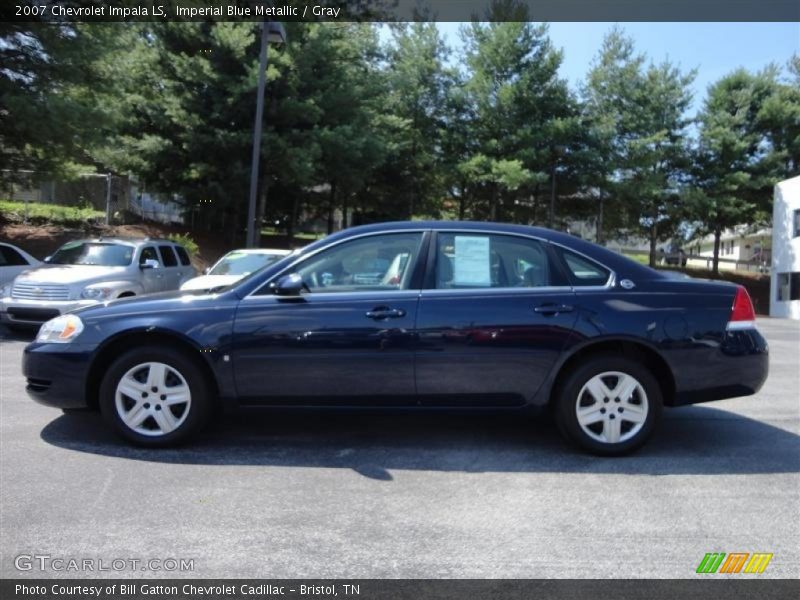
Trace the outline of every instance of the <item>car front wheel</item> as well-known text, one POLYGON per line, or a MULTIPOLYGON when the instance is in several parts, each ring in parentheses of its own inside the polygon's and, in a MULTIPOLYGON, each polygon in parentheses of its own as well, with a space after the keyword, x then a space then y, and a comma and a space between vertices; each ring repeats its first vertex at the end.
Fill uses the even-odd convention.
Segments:
POLYGON ((566 438, 584 449, 596 454, 610 456, 626 454, 641 446, 652 434, 661 414, 662 402, 660 387, 650 371, 642 364, 624 357, 598 356, 586 361, 570 373, 557 392, 556 405, 557 422, 562 433, 566 438))
POLYGON ((112 364, 102 382, 100 390, 100 406, 103 416, 123 437, 139 445, 153 447, 169 446, 183 442, 199 431, 208 420, 211 404, 207 383, 199 366, 181 352, 168 348, 145 347, 129 351, 112 364))

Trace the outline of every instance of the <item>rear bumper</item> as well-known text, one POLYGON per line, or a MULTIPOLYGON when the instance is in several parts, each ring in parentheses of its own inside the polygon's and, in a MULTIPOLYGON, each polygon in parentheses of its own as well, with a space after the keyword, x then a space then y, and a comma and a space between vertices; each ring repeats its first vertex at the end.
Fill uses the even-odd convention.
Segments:
POLYGON ((92 354, 93 346, 66 344, 47 344, 31 343, 24 349, 22 371, 27 380, 26 392, 35 401, 45 405, 61 408, 78 408, 87 407, 86 387, 88 371, 92 354))
POLYGON ((16 325, 36 327, 50 319, 79 308, 99 304, 96 300, 43 301, 17 299, 9 297, 0 299, 0 322, 16 325))
POLYGON ((768 377, 769 367, 769 354, 767 341, 756 328, 727 331, 721 344, 690 369, 685 369, 684 373, 676 372, 677 387, 673 405, 678 406, 751 395, 759 391, 768 377))

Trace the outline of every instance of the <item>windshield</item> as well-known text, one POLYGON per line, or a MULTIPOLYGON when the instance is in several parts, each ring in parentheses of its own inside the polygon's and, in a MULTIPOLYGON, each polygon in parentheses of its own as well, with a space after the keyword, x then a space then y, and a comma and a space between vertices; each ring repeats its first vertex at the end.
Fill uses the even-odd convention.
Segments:
POLYGON ((282 256, 273 254, 235 252, 231 252, 225 256, 209 271, 208 275, 230 275, 243 276, 258 270, 278 260, 282 256))
POLYGON ((47 262, 50 264, 69 265, 120 266, 126 266, 131 264, 134 252, 134 247, 126 245, 109 243, 81 242, 71 242, 64 245, 55 252, 47 262))

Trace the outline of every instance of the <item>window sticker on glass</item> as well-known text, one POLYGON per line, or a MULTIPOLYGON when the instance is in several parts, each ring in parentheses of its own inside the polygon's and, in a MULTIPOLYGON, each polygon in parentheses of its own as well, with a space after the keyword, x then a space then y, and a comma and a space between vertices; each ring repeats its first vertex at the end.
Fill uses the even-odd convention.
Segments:
POLYGON ((490 240, 485 236, 455 236, 454 284, 491 287, 490 240))

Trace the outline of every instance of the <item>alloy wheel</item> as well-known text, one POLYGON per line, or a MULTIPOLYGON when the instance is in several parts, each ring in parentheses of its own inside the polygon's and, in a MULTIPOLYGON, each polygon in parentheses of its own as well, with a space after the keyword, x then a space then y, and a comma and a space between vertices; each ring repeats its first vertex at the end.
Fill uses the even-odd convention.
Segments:
POLYGON ((182 425, 189 415, 191 407, 191 391, 185 378, 177 369, 161 362, 147 362, 138 364, 127 371, 117 382, 115 396, 115 408, 122 422, 133 431, 142 435, 154 437, 169 434, 182 425))
POLYGON ((625 442, 636 436, 645 424, 648 414, 648 399, 644 388, 638 380, 629 374, 617 371, 608 371, 596 375, 589 379, 578 394, 575 406, 577 421, 583 431, 594 440, 608 444, 616 444, 625 442))

